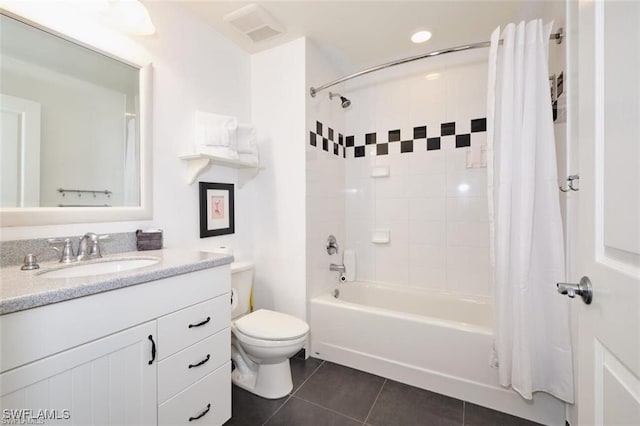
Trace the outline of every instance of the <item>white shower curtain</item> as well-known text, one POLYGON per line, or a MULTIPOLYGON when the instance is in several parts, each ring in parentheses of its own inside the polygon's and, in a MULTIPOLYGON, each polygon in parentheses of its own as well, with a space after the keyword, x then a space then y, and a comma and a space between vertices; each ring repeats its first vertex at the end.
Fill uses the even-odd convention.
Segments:
POLYGON ((568 299, 557 294, 556 283, 565 279, 563 236, 557 179, 557 170, 548 71, 548 48, 551 25, 543 26, 541 19, 525 23, 507 25, 500 36, 500 27, 492 33, 489 66, 488 111, 488 163, 491 231, 491 251, 492 275, 495 285, 495 326, 494 361, 497 365, 500 383, 515 390, 526 399, 531 399, 535 391, 545 391, 567 402, 573 402, 573 372, 570 336, 568 299))

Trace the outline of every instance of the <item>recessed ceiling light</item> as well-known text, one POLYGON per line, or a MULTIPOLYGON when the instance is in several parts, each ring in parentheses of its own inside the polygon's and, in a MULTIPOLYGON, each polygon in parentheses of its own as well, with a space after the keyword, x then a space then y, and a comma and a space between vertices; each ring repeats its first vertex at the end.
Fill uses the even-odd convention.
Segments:
POLYGON ((421 30, 414 33, 413 33, 411 37, 411 41, 416 44, 425 42, 429 40, 432 36, 432 32, 425 30, 421 30))

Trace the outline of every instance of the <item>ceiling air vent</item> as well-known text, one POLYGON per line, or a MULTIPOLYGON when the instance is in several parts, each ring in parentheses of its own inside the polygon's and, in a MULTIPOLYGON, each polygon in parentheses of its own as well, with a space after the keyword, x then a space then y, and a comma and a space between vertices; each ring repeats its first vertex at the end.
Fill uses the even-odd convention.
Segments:
POLYGON ((270 15, 261 7, 256 4, 250 4, 226 15, 222 18, 239 31, 251 39, 255 43, 274 37, 284 32, 284 28, 270 15))

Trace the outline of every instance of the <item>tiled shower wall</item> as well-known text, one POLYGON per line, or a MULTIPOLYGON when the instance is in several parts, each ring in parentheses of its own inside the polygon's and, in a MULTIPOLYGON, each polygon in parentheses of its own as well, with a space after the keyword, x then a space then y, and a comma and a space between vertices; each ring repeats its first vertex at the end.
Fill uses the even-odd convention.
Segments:
POLYGON ((357 279, 413 286, 474 295, 491 295, 488 277, 489 266, 486 167, 467 168, 467 162, 479 167, 483 155, 482 146, 486 144, 486 110, 487 52, 483 49, 419 61, 372 74, 349 82, 344 94, 352 101, 352 106, 346 111, 345 156, 346 167, 345 186, 346 247, 355 250, 357 261, 357 279), (372 236, 375 229, 389 229, 390 243, 372 244, 372 236), (389 177, 372 177, 373 167, 382 165, 389 167, 389 177))
MULTIPOLYGON (((345 116, 338 99, 329 100, 328 92, 322 92, 315 97, 309 97, 305 89, 306 101, 306 130, 304 138, 306 149, 306 274, 307 296, 311 298, 337 284, 338 274, 329 270, 330 263, 340 263, 339 256, 328 254, 326 248, 327 237, 332 234, 337 238, 341 254, 345 246, 345 199, 344 195, 345 175, 344 144, 345 116)), ((322 51, 307 39, 306 51, 307 87, 336 78, 341 72, 333 67, 331 61, 324 57, 322 51)))

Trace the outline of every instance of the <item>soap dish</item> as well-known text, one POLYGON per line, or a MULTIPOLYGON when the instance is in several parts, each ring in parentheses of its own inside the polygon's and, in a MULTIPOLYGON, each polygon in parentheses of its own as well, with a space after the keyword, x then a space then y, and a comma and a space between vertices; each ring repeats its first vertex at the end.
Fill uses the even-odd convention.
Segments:
POLYGON ((373 230, 372 243, 377 244, 386 244, 390 242, 390 230, 388 229, 377 229, 373 230))

